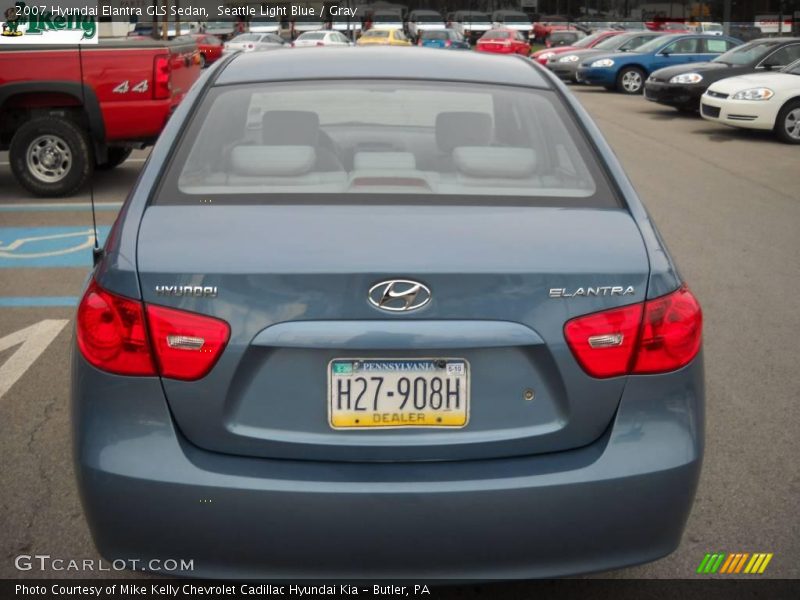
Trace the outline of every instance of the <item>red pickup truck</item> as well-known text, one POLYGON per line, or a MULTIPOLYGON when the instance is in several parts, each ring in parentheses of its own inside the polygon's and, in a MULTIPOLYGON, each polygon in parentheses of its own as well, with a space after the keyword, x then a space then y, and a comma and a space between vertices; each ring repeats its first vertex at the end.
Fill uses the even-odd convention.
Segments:
POLYGON ((96 46, 83 46, 80 51, 74 46, 4 45, 0 51, 0 150, 8 150, 12 172, 23 187, 38 196, 62 196, 75 193, 91 176, 95 168, 108 169, 122 164, 134 147, 144 147, 154 142, 171 114, 200 74, 200 59, 196 44, 191 41, 162 42, 146 40, 102 41, 96 46))

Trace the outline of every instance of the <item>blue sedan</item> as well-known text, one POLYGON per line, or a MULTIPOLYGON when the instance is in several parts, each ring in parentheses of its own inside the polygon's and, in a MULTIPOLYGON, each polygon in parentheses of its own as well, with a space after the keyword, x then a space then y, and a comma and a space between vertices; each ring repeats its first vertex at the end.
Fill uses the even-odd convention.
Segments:
POLYGON ((430 49, 314 47, 300 51, 232 53, 211 66, 172 113, 122 211, 77 309, 72 370, 74 457, 80 495, 100 555, 116 567, 169 571, 173 575, 230 579, 487 580, 566 576, 658 560, 678 547, 693 502, 703 455, 704 399, 701 310, 609 146, 573 96, 537 62, 498 54, 430 49))
POLYGON ((424 30, 420 32, 417 44, 424 47, 459 50, 469 50, 471 45, 456 31, 452 29, 444 29, 442 30, 424 30))
POLYGON ((740 40, 725 36, 718 36, 677 34, 661 36, 639 47, 635 53, 612 53, 605 55, 593 56, 582 63, 577 72, 577 78, 579 82, 591 85, 601 85, 610 90, 616 90, 628 94, 637 94, 642 93, 647 76, 654 71, 666 67, 689 63, 709 61, 732 48, 742 44, 740 40))

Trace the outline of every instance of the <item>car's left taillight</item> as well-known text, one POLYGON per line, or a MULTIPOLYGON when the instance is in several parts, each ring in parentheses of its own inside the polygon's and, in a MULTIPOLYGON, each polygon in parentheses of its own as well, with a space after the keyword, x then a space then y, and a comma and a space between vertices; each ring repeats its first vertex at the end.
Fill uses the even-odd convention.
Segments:
POLYGON ((230 329, 226 322, 209 316, 156 305, 145 305, 140 301, 111 293, 92 281, 78 308, 76 332, 79 349, 86 360, 99 369, 116 374, 138 376, 160 376, 184 380, 195 380, 204 377, 209 372, 221 355, 229 339, 230 329))
POLYGON ((88 362, 99 369, 113 373, 126 375, 152 376, 157 374, 148 339, 143 306, 140 302, 108 292, 92 281, 78 307, 76 323, 77 341, 81 353, 88 362))

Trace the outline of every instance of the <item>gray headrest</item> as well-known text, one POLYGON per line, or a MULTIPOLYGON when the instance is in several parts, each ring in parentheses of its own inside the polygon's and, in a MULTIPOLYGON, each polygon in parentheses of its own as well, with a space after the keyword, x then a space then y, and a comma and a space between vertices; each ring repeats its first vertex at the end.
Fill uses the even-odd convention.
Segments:
POLYGON ((316 153, 315 148, 308 146, 261 146, 243 145, 232 148, 230 157, 232 169, 235 174, 250 176, 293 176, 305 174, 313 169, 316 159, 316 153))
POLYGON ((414 155, 409 152, 357 152, 354 157, 354 170, 396 170, 401 169, 412 170, 416 168, 416 163, 414 155))
POLYGON ((532 148, 504 147, 458 147, 453 152, 453 159, 456 167, 459 172, 472 177, 489 178, 523 178, 531 176, 535 171, 537 163, 537 156, 532 148))
POLYGON ((319 138, 319 117, 317 113, 309 111, 276 110, 264 112, 262 118, 262 140, 265 144, 274 145, 295 145, 316 146, 319 138))
POLYGON ((463 111, 465 112, 445 112, 437 114, 436 123, 436 141, 439 148, 442 152, 449 153, 455 148, 461 146, 477 146, 488 145, 492 138, 492 117, 486 113, 463 111))

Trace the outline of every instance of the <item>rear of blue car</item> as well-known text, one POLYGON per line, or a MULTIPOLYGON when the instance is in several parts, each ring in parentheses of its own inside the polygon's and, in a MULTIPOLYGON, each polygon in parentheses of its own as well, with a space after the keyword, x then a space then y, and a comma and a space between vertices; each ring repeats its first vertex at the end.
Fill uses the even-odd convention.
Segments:
POLYGON ((441 30, 422 30, 418 35, 417 45, 429 48, 447 49, 456 50, 470 50, 469 42, 464 39, 459 33, 452 29, 443 29, 441 30))
POLYGON ((597 129, 559 82, 525 60, 419 50, 419 61, 387 49, 351 53, 313 50, 276 57, 239 56, 212 69, 173 116, 111 233, 108 245, 78 310, 73 371, 75 458, 84 507, 97 547, 110 560, 193 559, 192 576, 483 579, 555 576, 614 568, 656 559, 676 549, 693 500, 703 447, 703 380, 700 307, 678 276, 656 231, 597 129))

